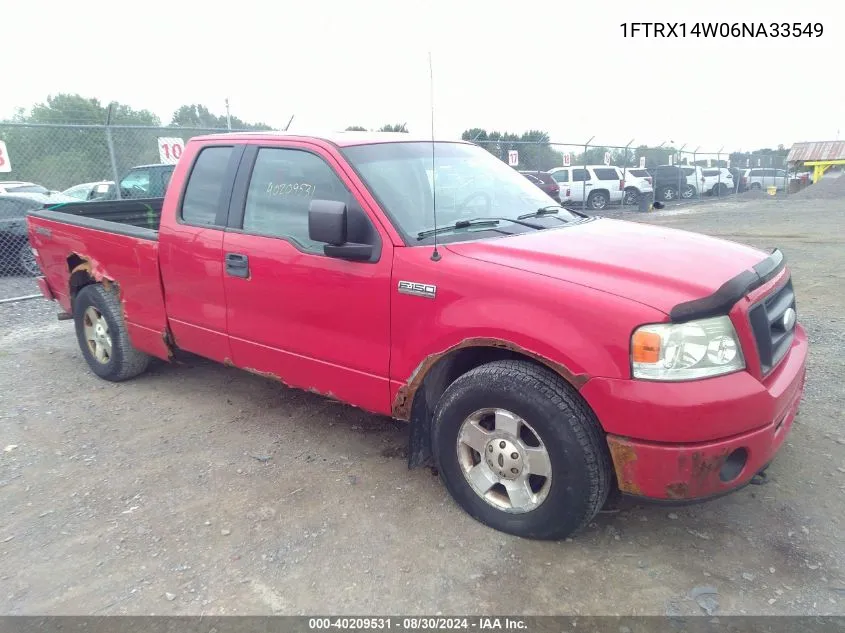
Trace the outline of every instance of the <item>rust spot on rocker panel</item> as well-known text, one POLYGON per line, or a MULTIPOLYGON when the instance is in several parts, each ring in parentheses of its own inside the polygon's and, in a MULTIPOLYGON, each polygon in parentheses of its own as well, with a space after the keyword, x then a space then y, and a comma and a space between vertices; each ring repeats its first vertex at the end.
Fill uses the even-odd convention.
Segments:
POLYGON ((636 463, 638 459, 635 446, 622 438, 612 436, 608 436, 607 441, 610 451, 617 479, 617 483, 620 491, 630 494, 637 495, 641 495, 642 491, 640 486, 635 479, 636 463))
POLYGON ((490 347, 510 350, 535 359, 562 377, 579 390, 588 381, 588 376, 584 374, 574 374, 562 365, 519 346, 502 340, 491 338, 469 338, 460 343, 438 353, 432 354, 425 358, 417 367, 408 379, 405 385, 399 388, 392 406, 392 414, 394 418, 407 421, 410 417, 410 409, 415 394, 430 369, 442 358, 455 350, 471 347, 490 347))

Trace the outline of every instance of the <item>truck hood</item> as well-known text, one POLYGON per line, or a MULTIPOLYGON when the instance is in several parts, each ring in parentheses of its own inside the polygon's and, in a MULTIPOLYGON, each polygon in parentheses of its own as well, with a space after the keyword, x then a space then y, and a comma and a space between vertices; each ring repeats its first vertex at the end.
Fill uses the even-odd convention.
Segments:
POLYGON ((709 296, 726 282, 766 258, 768 254, 754 248, 732 242, 685 231, 632 222, 598 218, 559 228, 519 234, 509 237, 448 244, 446 248, 460 255, 589 287, 639 302, 668 314, 674 306, 684 302, 709 296))

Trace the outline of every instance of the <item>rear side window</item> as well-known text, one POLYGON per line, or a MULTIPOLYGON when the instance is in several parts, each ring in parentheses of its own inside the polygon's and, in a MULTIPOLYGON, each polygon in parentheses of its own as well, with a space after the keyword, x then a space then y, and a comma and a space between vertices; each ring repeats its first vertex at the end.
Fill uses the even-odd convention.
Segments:
POLYGON ((615 169, 611 168, 594 168, 594 172, 596 176, 600 180, 619 180, 621 179, 619 175, 615 169))
POLYGON ((583 182, 589 180, 590 178, 587 173, 587 170, 583 169, 572 169, 572 182, 583 182))
POLYGON ((224 179, 233 147, 209 147, 201 151, 191 171, 183 199, 181 217, 186 223, 201 225, 215 225, 224 179))
POLYGON ((687 176, 691 175, 696 171, 692 168, 681 168, 682 173, 687 176))
POLYGON ((714 176, 718 176, 721 172, 718 170, 703 170, 702 172, 703 176, 708 176, 706 177, 714 176))
POLYGON ((648 171, 644 169, 628 169, 628 173, 636 177, 643 178, 651 176, 648 171))
POLYGON ((569 182, 569 172, 565 170, 561 171, 555 172, 552 174, 552 178, 559 183, 564 183, 569 182))

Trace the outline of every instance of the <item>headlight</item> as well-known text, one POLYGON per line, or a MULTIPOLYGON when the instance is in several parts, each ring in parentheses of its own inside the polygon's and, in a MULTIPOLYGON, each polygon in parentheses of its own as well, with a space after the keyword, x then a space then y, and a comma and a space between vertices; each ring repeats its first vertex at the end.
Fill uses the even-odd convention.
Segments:
POLYGON ((677 324, 657 324, 642 326, 634 332, 631 344, 632 371, 634 378, 667 381, 693 380, 725 374, 745 369, 745 363, 735 330, 728 316, 722 316, 677 324))

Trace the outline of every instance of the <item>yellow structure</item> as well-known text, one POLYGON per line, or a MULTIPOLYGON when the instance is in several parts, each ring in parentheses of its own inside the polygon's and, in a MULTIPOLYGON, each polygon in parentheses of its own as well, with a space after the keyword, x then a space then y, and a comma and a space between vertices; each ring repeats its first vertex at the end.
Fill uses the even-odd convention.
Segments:
POLYGON ((813 177, 812 181, 815 185, 822 176, 826 170, 835 165, 845 165, 845 160, 828 160, 826 161, 805 161, 803 164, 807 167, 813 167, 813 177))
POLYGON ((812 181, 815 185, 822 176, 826 170, 835 165, 845 165, 845 141, 835 140, 837 141, 807 142, 795 143, 790 150, 787 160, 788 164, 795 164, 800 163, 807 167, 813 167, 813 176, 812 181))

